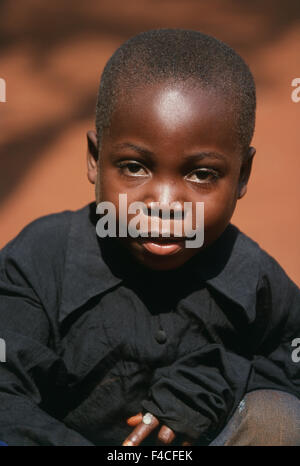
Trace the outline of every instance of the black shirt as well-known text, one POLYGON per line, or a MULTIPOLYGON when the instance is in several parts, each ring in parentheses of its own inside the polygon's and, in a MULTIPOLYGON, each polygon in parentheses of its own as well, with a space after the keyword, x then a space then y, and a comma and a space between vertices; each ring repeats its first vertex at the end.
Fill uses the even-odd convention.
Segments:
POLYGON ((187 435, 201 443, 209 442, 223 427, 245 393, 259 388, 280 389, 300 397, 300 363, 292 361, 292 340, 300 336, 300 291, 274 259, 261 249, 257 244, 231 224, 214 244, 200 252, 180 269, 168 272, 150 271, 135 263, 114 239, 98 239, 95 228, 97 220, 94 202, 77 211, 67 211, 43 217, 31 223, 0 252, 0 336, 6 343, 6 362, 0 362, 0 440, 10 445, 120 445, 132 429, 126 425, 126 418, 139 412, 150 411, 179 435, 187 435))

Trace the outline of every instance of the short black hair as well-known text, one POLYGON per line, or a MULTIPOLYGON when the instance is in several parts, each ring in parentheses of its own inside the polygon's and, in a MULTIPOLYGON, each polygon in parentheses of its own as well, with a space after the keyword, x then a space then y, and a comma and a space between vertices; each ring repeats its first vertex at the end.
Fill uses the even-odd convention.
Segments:
POLYGON ((236 114, 235 126, 242 153, 249 147, 252 139, 255 125, 256 95, 255 84, 251 71, 243 59, 229 46, 216 38, 197 31, 181 29, 158 29, 143 32, 131 38, 118 48, 108 61, 102 73, 96 108, 96 126, 99 150, 104 128, 109 127, 111 116, 119 97, 125 97, 129 90, 145 85, 169 80, 178 81, 189 81, 203 88, 207 88, 222 94, 236 114))

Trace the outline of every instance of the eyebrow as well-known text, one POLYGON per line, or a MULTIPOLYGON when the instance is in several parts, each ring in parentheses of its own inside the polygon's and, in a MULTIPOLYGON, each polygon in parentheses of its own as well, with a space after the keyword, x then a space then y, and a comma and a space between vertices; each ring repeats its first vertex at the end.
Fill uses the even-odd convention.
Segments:
MULTIPOLYGON (((188 161, 195 160, 202 160, 206 158, 215 159, 224 161, 227 158, 222 154, 217 152, 209 151, 204 151, 197 153, 183 156, 183 160, 188 161)), ((126 142, 114 145, 113 148, 121 150, 122 149, 131 149, 138 153, 139 155, 150 158, 154 155, 151 151, 145 148, 132 143, 126 142)))
POLYGON ((113 146, 113 149, 120 149, 118 150, 125 149, 131 149, 138 153, 138 154, 147 158, 153 156, 153 152, 147 149, 132 143, 126 142, 124 143, 117 144, 113 146))
POLYGON ((187 161, 197 159, 197 160, 201 160, 207 158, 220 160, 224 161, 226 159, 225 155, 222 154, 217 152, 204 151, 199 153, 183 156, 183 159, 187 161))

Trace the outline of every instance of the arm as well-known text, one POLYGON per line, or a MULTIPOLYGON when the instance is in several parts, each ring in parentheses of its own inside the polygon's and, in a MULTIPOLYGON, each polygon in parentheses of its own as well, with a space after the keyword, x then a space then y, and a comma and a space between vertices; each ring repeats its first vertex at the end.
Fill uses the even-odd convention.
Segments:
POLYGON ((182 357, 169 367, 159 369, 156 374, 156 379, 149 392, 149 399, 142 402, 143 408, 151 413, 175 432, 195 441, 212 439, 223 426, 244 395, 251 368, 250 361, 226 350, 219 344, 205 345, 205 346, 182 357))
POLYGON ((150 391, 150 399, 143 402, 143 407, 155 415, 173 430, 193 438, 210 437, 212 432, 217 433, 232 413, 245 393, 257 389, 269 389, 282 390, 300 397, 300 373, 299 350, 293 346, 293 341, 300 338, 300 290, 289 278, 276 261, 265 252, 261 250, 260 269, 257 290, 256 319, 250 326, 246 336, 247 358, 229 352, 219 345, 207 345, 175 362, 171 367, 162 369, 160 374, 150 391), (292 352, 297 357, 292 358, 292 352))
POLYGON ((158 369, 155 374, 155 378, 147 399, 142 402, 143 410, 152 413, 152 421, 147 425, 142 423, 142 413, 127 420, 128 424, 135 427, 134 431, 127 437, 123 445, 139 445, 160 423, 164 425, 158 431, 157 439, 162 444, 172 443, 177 434, 181 434, 181 445, 190 445, 198 441, 209 443, 220 431, 244 395, 251 368, 251 362, 235 354, 225 350, 220 344, 210 344, 186 354, 170 366, 158 369))
POLYGON ((295 349, 292 345, 294 339, 300 337, 300 290, 289 278, 284 271, 273 258, 263 252, 262 261, 262 274, 258 294, 261 298, 258 303, 256 326, 260 327, 259 338, 255 340, 253 351, 252 371, 246 391, 266 388, 286 391, 300 398, 300 364, 295 357, 293 362, 292 354, 295 349))
POLYGON ((262 251, 261 264, 261 275, 258 281, 257 292, 256 319, 250 326, 246 336, 249 359, 227 352, 218 345, 208 345, 183 357, 170 367, 159 369, 151 390, 149 399, 143 402, 144 409, 154 414, 162 422, 177 432, 194 438, 206 437, 211 438, 211 432, 220 430, 246 392, 265 388, 286 391, 300 397, 300 381, 299 342, 295 339, 300 339, 300 291, 274 259, 262 251))
MULTIPOLYGON (((53 336, 53 329, 37 294, 30 283, 25 267, 33 267, 30 251, 25 261, 17 261, 21 256, 21 247, 15 248, 14 242, 0 252, 0 338, 4 339, 6 344, 6 362, 0 362, 0 440, 10 445, 93 445, 78 433, 68 428, 52 415, 45 411, 50 399, 60 403, 60 398, 55 396, 59 393, 57 375, 63 373, 64 367, 62 362, 51 346, 50 342, 53 336)), ((18 241, 19 246, 26 248, 26 241, 18 241)), ((51 281, 51 275, 47 278, 51 281)))

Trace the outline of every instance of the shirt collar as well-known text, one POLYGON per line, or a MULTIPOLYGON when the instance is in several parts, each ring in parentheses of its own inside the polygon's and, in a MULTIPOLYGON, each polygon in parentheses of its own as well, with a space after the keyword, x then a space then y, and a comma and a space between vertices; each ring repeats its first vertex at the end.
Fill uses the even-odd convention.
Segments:
POLYGON ((72 311, 77 309, 91 298, 108 290, 119 284, 122 279, 114 274, 103 259, 99 240, 96 233, 96 224, 97 220, 96 211, 96 203, 92 202, 86 206, 74 212, 71 217, 71 221, 66 252, 64 274, 59 319, 61 323, 72 311))
MULTIPOLYGON (((94 202, 72 213, 65 260, 65 265, 59 319, 61 323, 70 314, 92 298, 105 292, 122 283, 122 276, 118 273, 118 267, 112 268, 103 258, 103 244, 96 233, 96 224, 98 218, 96 214, 96 203, 94 202)), ((214 290, 220 293, 243 309, 246 313, 248 320, 253 321, 255 317, 255 303, 259 269, 258 254, 258 245, 244 234, 240 232, 238 228, 230 224, 216 242, 201 253, 200 257, 193 258, 196 273, 200 273, 198 277, 214 290)))
POLYGON ((257 243, 239 230, 236 226, 229 224, 223 233, 214 244, 205 251, 203 265, 199 264, 199 274, 208 286, 220 293, 245 311, 249 323, 254 321, 256 314, 256 299, 260 268, 259 259, 259 247, 257 243))

